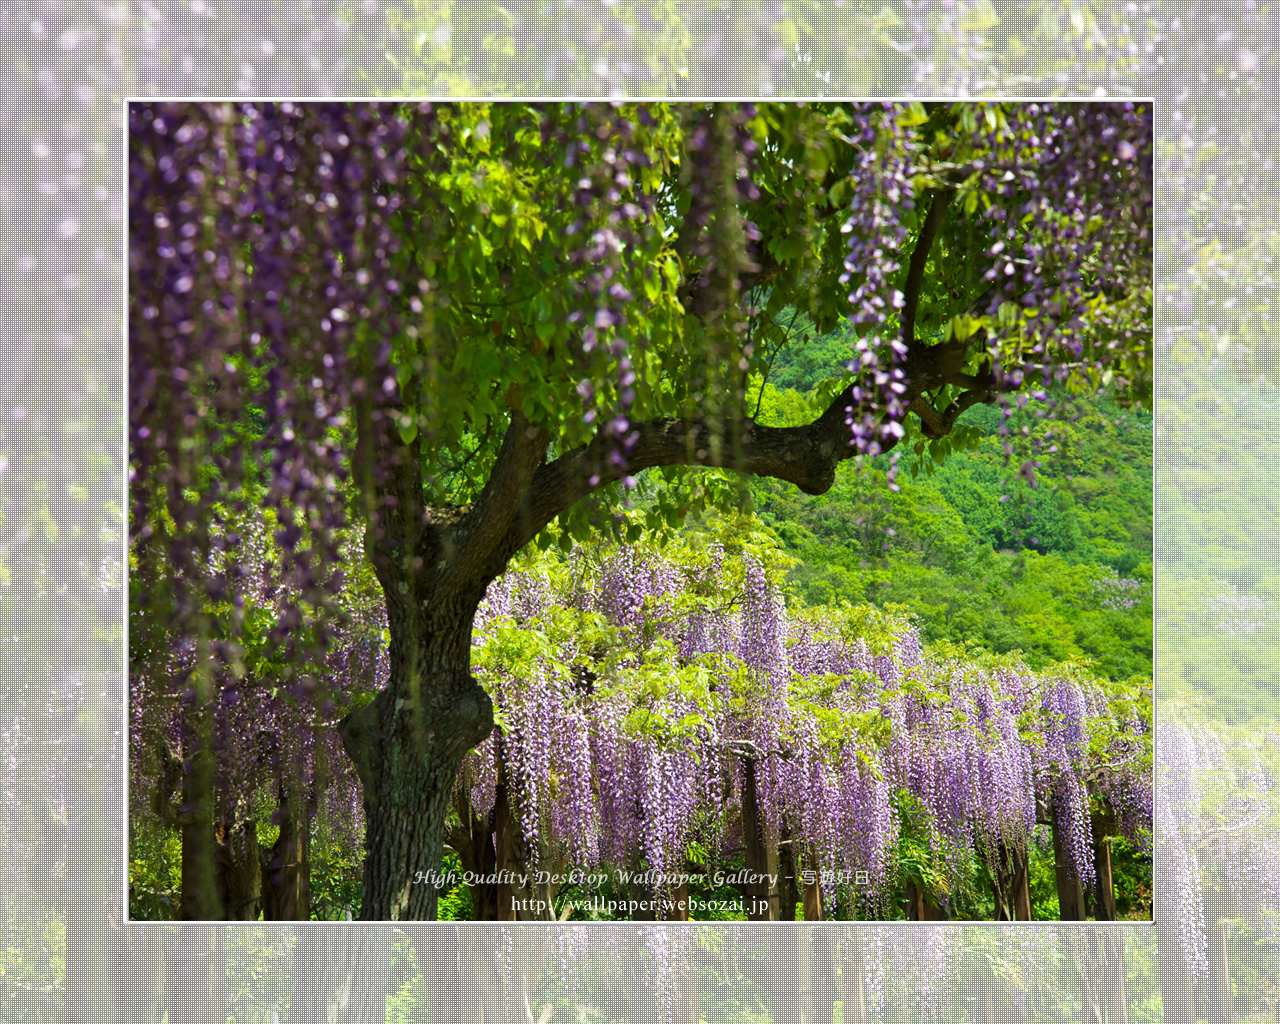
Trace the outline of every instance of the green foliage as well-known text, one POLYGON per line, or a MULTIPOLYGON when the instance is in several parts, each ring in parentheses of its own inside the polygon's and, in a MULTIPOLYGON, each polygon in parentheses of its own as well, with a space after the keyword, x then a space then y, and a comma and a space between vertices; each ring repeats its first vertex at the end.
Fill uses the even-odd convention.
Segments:
POLYGON ((273 927, 249 927, 226 929, 225 938, 228 983, 226 991, 229 1013, 227 1024, 255 1024, 271 1020, 266 1008, 288 1006, 291 998, 294 939, 290 936, 282 943, 279 930, 273 927))
POLYGON ((129 915, 134 920, 157 921, 177 919, 181 893, 181 840, 177 830, 164 828, 146 817, 136 815, 130 824, 129 851, 129 915))
POLYGON ((908 884, 947 896, 952 890, 952 873, 948 871, 939 836, 929 830, 927 811, 921 802, 906 790, 898 790, 894 795, 894 808, 903 825, 898 839, 897 866, 902 885, 908 884))
POLYGON ((1050 826, 1038 825, 1034 839, 1029 845, 1029 865, 1028 882, 1033 920, 1059 920, 1061 915, 1050 826))
POLYGON ((1152 859, 1150 854, 1138 850, 1122 836, 1112 836, 1111 841, 1111 862, 1117 914, 1119 919, 1151 920, 1154 895, 1152 888, 1152 859))
MULTIPOLYGON (((475 919, 470 889, 465 883, 460 881, 441 893, 438 898, 438 921, 467 921, 475 919)), ((460 858, 455 852, 446 848, 443 860, 442 874, 449 875, 451 871, 454 876, 460 878, 463 872, 460 858)))
POLYGON ((1280 689, 1270 653, 1280 635, 1280 576, 1270 555, 1275 549, 1275 526, 1280 509, 1270 455, 1280 437, 1280 395, 1272 382, 1243 379, 1243 372, 1229 373, 1225 367, 1200 373, 1182 399, 1161 405, 1161 566, 1160 697, 1195 701, 1204 717, 1223 724, 1276 723, 1280 689), (1243 447, 1234 440, 1244 435, 1256 439, 1243 447), (1203 429, 1206 421, 1216 424, 1212 433, 1203 429))
POLYGON ((10 903, 14 893, 3 893, 0 911, 7 921, 16 924, 6 930, 6 943, 0 946, 0 1019, 18 1021, 48 1019, 28 1014, 36 1007, 52 1007, 61 999, 66 980, 66 927, 63 915, 43 911, 33 912, 33 903, 27 901, 10 903))
POLYGON ((424 1009, 428 1003, 424 978, 424 970, 431 970, 430 965, 419 965, 412 941, 399 935, 391 944, 390 967, 391 990, 386 999, 385 1010, 387 1024, 405 1024, 422 1019, 424 1009))
MULTIPOLYGON (((660 626, 676 624, 695 609, 731 609, 742 600, 743 568, 738 557, 718 557, 719 583, 706 582, 713 543, 727 556, 752 555, 776 582, 803 565, 785 554, 772 532, 751 516, 710 516, 686 522, 684 530, 662 545, 651 537, 640 543, 641 552, 657 554, 685 584, 676 594, 648 599, 638 623, 617 627, 583 606, 584 575, 599 570, 615 551, 604 541, 582 546, 569 558, 556 546, 525 551, 512 567, 548 596, 545 608, 530 617, 487 620, 472 662, 477 677, 495 698, 495 719, 508 729, 506 702, 522 700, 520 689, 503 682, 565 672, 565 683, 586 669, 594 683, 576 698, 589 716, 594 700, 605 699, 625 707, 624 731, 655 744, 693 749, 705 725, 725 711, 747 712, 761 696, 760 683, 735 656, 705 654, 682 660, 660 626)), ((906 694, 946 706, 956 664, 985 672, 1026 671, 1017 653, 993 654, 971 637, 960 643, 941 638, 926 648, 924 660, 888 691, 878 677, 790 676, 785 697, 797 715, 817 719, 819 742, 835 750, 855 742, 865 763, 876 766, 863 752, 889 744, 893 726, 876 701, 906 694), (847 698, 866 705, 863 711, 838 710, 830 705, 834 689, 853 684, 847 698)), ((899 823, 895 868, 899 902, 908 883, 948 897, 953 919, 989 920, 995 912, 989 871, 976 855, 951 848, 924 806, 904 790, 893 797, 899 823)), ((862 641, 871 654, 886 654, 914 617, 907 606, 791 606, 788 615, 807 623, 814 634, 862 641)), ((1150 680, 1139 677, 1094 682, 1112 713, 1090 724, 1087 739, 1092 758, 1102 759, 1131 719, 1152 720, 1150 680)), ((1151 860, 1121 844, 1116 855, 1116 878, 1124 888, 1123 911, 1141 917, 1143 893, 1150 890, 1151 860)), ((707 821, 695 826, 684 860, 689 869, 741 870, 742 852, 720 859, 707 853, 726 822, 707 821)), ((1058 917, 1052 850, 1032 846, 1032 889, 1037 921, 1058 917)), ((738 891, 691 879, 689 894, 696 908, 728 898, 734 909, 694 912, 695 918, 740 920, 744 916, 738 891)), ((835 919, 904 914, 903 906, 863 907, 854 888, 840 885, 827 912, 835 919)), ((611 876, 600 889, 565 888, 559 895, 558 910, 570 899, 628 900, 640 895, 611 876)), ((1055 678, 1083 678, 1091 674, 1079 657, 1055 664, 1055 678)), ((574 920, 615 920, 610 910, 578 906, 574 920)), ((1044 728, 1038 712, 1032 710, 1021 728, 1034 737, 1044 728)), ((450 915, 466 912, 461 892, 448 901, 450 915)), ((1142 756, 1151 764, 1149 735, 1142 756)), ((544 780, 553 789, 565 780, 544 780)))
MULTIPOLYGON (((895 493, 888 488, 886 459, 841 467, 831 492, 813 498, 771 479, 752 481, 753 500, 762 517, 798 561, 787 576, 791 593, 812 606, 843 602, 905 605, 917 618, 927 640, 976 641, 992 652, 1020 651, 1032 668, 1073 658, 1090 658, 1098 672, 1117 679, 1152 673, 1152 430, 1150 416, 1122 411, 1106 399, 1077 399, 1075 421, 1041 420, 1017 414, 1009 421, 1009 437, 1001 437, 999 410, 977 406, 962 416, 959 443, 973 450, 938 464, 926 450, 909 465, 926 470, 895 493), (1036 488, 1014 474, 1016 465, 1040 445, 1036 488)), ((765 385, 763 406, 782 424, 800 421, 801 396, 765 385)))
MULTIPOLYGON (((181 838, 178 830, 161 826, 145 816, 134 816, 130 832, 129 893, 130 918, 144 921, 169 921, 177 919, 181 893, 181 838)), ((317 827, 313 829, 310 851, 310 881, 311 919, 321 921, 344 921, 349 910, 353 917, 358 914, 363 886, 363 851, 333 840, 323 828, 317 827)), ((268 847, 275 841, 279 829, 269 824, 259 824, 258 839, 261 846, 268 847)))
POLYGON ((311 892, 311 920, 343 921, 349 910, 353 918, 358 915, 363 889, 363 850, 334 841, 323 829, 315 828, 312 835, 310 880, 311 892))

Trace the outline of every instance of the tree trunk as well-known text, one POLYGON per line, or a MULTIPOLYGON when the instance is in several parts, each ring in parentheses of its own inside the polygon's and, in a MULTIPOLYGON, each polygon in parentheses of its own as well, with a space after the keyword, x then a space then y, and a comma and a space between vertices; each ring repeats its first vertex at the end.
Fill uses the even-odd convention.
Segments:
POLYGON ((220 896, 218 881, 219 872, 213 812, 214 759, 208 729, 198 722, 184 737, 183 756, 189 760, 182 777, 181 840, 182 856, 179 919, 189 921, 216 921, 225 919, 226 908, 220 896))
POLYGON ((842 1024, 865 1024, 868 1020, 868 1010, 866 996, 865 971, 862 951, 859 944, 850 936, 846 935, 841 943, 842 963, 841 970, 842 1024))
POLYGON ((653 889, 642 882, 632 881, 626 886, 628 898, 637 904, 638 909, 631 913, 630 920, 635 921, 656 921, 662 919, 656 905, 656 895, 653 889))
POLYGON ((277 756, 276 768, 277 784, 277 807, 274 820, 278 821, 280 831, 277 840, 269 850, 262 850, 261 859, 263 920, 310 920, 310 862, 311 828, 317 805, 316 793, 318 784, 314 779, 307 787, 307 798, 304 804, 289 799, 280 762, 277 756))
MULTIPOLYGON (((495 865, 500 879, 519 873, 523 861, 523 838, 518 821, 512 812, 505 772, 500 751, 496 754, 498 761, 498 778, 495 791, 494 826, 495 865)), ((514 921, 520 918, 519 908, 529 896, 527 888, 515 880, 496 882, 497 921, 514 921)))
POLYGON ((688 960, 686 969, 679 983, 679 988, 685 1011, 684 1019, 687 1024, 700 1024, 701 1017, 700 1010, 700 990, 698 972, 698 964, 695 956, 691 954, 688 960))
POLYGON ((1210 1024, 1233 1024, 1235 1017, 1227 944, 1228 918, 1215 917, 1208 931, 1209 996, 1208 1017, 1210 1024))
MULTIPOLYGON (((496 868, 499 877, 507 879, 496 884, 498 919, 508 921, 555 921, 554 899, 559 887, 548 881, 539 881, 536 876, 538 865, 551 863, 550 853, 540 846, 537 858, 533 857, 512 803, 504 769, 500 758, 494 812, 494 839, 496 868)), ((551 867, 544 869, 549 876, 559 875, 562 864, 556 863, 551 867)))
POLYGON ((1086 1024, 1128 1024, 1128 1012, 1123 949, 1123 935, 1119 930, 1095 925, 1059 930, 1065 962, 1072 966, 1081 1002, 1081 1020, 1086 1024))
POLYGON ((1029 892, 1029 857, 1026 845, 1010 846, 1001 841, 997 844, 996 859, 992 874, 997 921, 1031 921, 1031 908, 1029 892))
POLYGON ((432 926, 415 926, 407 929, 427 996, 428 1020, 433 1024, 478 1024, 500 1020, 501 988, 496 962, 490 949, 489 955, 474 955, 465 948, 465 933, 477 935, 484 941, 485 930, 460 928, 448 925, 432 926), (486 993, 496 993, 497 997, 486 999, 486 993))
POLYGON ((922 890, 914 883, 908 883, 905 890, 906 900, 906 919, 912 921, 926 920, 926 913, 924 907, 924 900, 922 890))
POLYGON ((743 772, 742 817, 747 878, 745 890, 747 918, 754 921, 775 921, 779 919, 777 886, 770 883, 770 877, 776 878, 778 873, 776 848, 766 842, 763 833, 763 821, 758 807, 755 760, 744 757, 743 772))
MULTIPOLYGON (((814 1003, 813 932, 806 928, 782 928, 777 936, 787 946, 791 947, 792 966, 789 970, 784 956, 778 957, 776 969, 782 983, 782 1001, 784 1006, 786 999, 786 973, 795 973, 796 1008, 791 1015, 797 1024, 814 1024, 814 1003)), ((795 920, 795 904, 791 904, 791 920, 795 920)))
POLYGON ((387 927, 320 925, 299 926, 293 955, 292 994, 288 1020, 292 1022, 340 1022, 344 1024, 385 1024, 385 1004, 390 985, 391 928, 387 927))
POLYGON ((363 784, 366 821, 366 850, 361 921, 435 920, 437 912, 438 889, 425 881, 442 867, 443 838, 454 778, 464 753, 488 736, 493 726, 491 700, 469 673, 471 622, 480 594, 427 596, 419 609, 412 606, 383 580, 391 638, 389 683, 372 702, 346 716, 342 724, 342 740, 363 784))
MULTIPOLYGON (((80 999, 68 1005, 68 1015, 64 1018, 70 1024, 81 1021, 84 1007, 93 1006, 101 1013, 95 1019, 123 1024, 162 1024, 164 1012, 166 934, 164 929, 152 927, 129 928, 102 950, 107 957, 118 951, 120 955, 114 962, 111 976, 113 1016, 107 1014, 100 998, 80 999)), ((72 990, 69 976, 68 997, 72 990)))
POLYGON ((166 980, 165 1003, 169 1024, 226 1024, 226 959, 222 926, 201 925, 183 927, 170 947, 166 960, 166 980))
MULTIPOLYGON (((836 933, 833 926, 812 929, 812 1020, 819 1024, 834 1024, 835 1001, 837 997, 835 952, 836 946, 836 933)), ((809 920, 817 920, 821 918, 805 918, 809 920)))
POLYGON ((468 1020, 485 1024, 505 1024, 504 987, 506 971, 502 961, 494 955, 492 935, 488 929, 472 928, 460 928, 458 932, 462 956, 460 961, 464 972, 470 974, 474 988, 463 990, 470 992, 480 1012, 468 1020))
POLYGON ((220 835, 215 835, 215 855, 217 867, 218 893, 223 909, 223 921, 258 921, 263 908, 261 856, 256 836, 256 822, 249 820, 232 827, 220 826, 220 835))
POLYGON ((1108 1024, 1128 1024, 1127 988, 1124 955, 1125 934, 1114 928, 1094 928, 1093 932, 1101 966, 1100 996, 1107 1013, 1108 1024))
POLYGON ((477 880, 469 885, 472 904, 472 919, 478 921, 498 921, 499 903, 497 882, 489 880, 495 876, 497 865, 494 841, 494 824, 496 807, 484 816, 476 814, 472 806, 470 793, 460 786, 454 796, 454 807, 462 824, 450 835, 448 843, 459 857, 464 872, 468 872, 477 880))
POLYGON ((262 899, 264 920, 310 920, 309 856, 311 835, 309 821, 300 821, 282 805, 279 837, 270 849, 264 852, 262 858, 262 899))
POLYGON ((1055 869, 1060 909, 1060 921, 1085 921, 1085 911, 1083 886, 1069 858, 1065 838, 1054 814, 1052 827, 1054 846, 1055 869))
POLYGON ((1093 847, 1093 859, 1095 871, 1095 880, 1092 893, 1095 919, 1099 921, 1115 921, 1117 917, 1110 853, 1110 835, 1114 820, 1108 815, 1093 814, 1092 819, 1093 847))

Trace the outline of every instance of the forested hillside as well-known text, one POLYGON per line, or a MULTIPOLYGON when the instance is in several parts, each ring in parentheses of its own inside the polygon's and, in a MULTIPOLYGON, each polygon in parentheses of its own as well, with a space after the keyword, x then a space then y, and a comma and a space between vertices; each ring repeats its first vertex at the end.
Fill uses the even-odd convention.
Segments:
POLYGON ((1162 440, 1160 489, 1162 622, 1158 687, 1162 697, 1178 696, 1218 722, 1274 728, 1280 706, 1280 688, 1274 668, 1276 644, 1280 636, 1280 565, 1277 561, 1280 496, 1273 484, 1276 445, 1280 438, 1280 399, 1272 382, 1241 382, 1225 371, 1206 373, 1196 394, 1182 387, 1176 399, 1161 406, 1162 440), (1239 439, 1251 433, 1262 440, 1254 446, 1242 446, 1239 439), (1242 468, 1228 477, 1221 471, 1224 464, 1242 468))
MULTIPOLYGON (((905 605, 918 617, 926 640, 970 641, 999 654, 1020 649, 1031 666, 1081 657, 1093 660, 1095 671, 1115 679, 1152 674, 1153 431, 1150 413, 1119 408, 1107 396, 1077 395, 1074 420, 1038 418, 1034 399, 1005 419, 1001 409, 985 404, 965 411, 950 442, 971 449, 937 467, 926 452, 904 454, 893 491, 885 483, 891 464, 886 456, 840 467, 835 486, 825 495, 808 496, 776 480, 754 479, 751 492, 757 509, 798 562, 788 576, 793 596, 811 605, 841 602, 905 605), (1019 473, 1028 457, 1039 463, 1030 473, 1019 473)), ((782 349, 771 368, 761 397, 756 383, 760 421, 776 426, 798 421, 831 390, 826 383, 847 361, 850 339, 840 329, 822 338, 782 349)), ((780 318, 783 328, 804 336, 802 317, 793 322, 789 311, 780 318)))

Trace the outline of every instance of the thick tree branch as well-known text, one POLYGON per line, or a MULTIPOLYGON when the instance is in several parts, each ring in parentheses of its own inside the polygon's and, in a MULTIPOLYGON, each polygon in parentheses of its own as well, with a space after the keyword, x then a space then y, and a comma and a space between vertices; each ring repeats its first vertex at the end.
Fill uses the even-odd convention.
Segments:
POLYGON ((904 291, 904 303, 901 315, 902 340, 910 348, 916 344, 915 323, 926 266, 931 249, 944 219, 952 197, 951 192, 933 192, 930 208, 921 227, 910 261, 904 291))
MULTIPOLYGON (((994 380, 989 387, 976 385, 970 390, 965 391, 948 405, 947 409, 940 412, 922 395, 914 398, 908 410, 915 413, 921 418, 923 435, 931 439, 938 439, 950 433, 959 417, 964 411, 976 404, 988 401, 993 397, 994 380)), ((950 383, 959 383, 953 379, 950 383)))
POLYGON ((198 816, 185 809, 180 810, 173 804, 173 793, 178 787, 181 780, 183 767, 181 759, 173 752, 165 740, 157 738, 153 744, 160 762, 160 774, 152 794, 151 806, 153 811, 163 823, 173 826, 185 827, 198 823, 198 816))
MULTIPOLYGON (((615 441, 601 437, 548 463, 524 461, 528 487, 509 485, 503 493, 524 495, 517 511, 500 537, 496 519, 485 528, 486 543, 476 545, 476 563, 487 581, 503 572, 508 560, 554 518, 598 488, 649 468, 675 465, 724 467, 791 482, 808 494, 822 494, 832 486, 839 463, 857 454, 848 424, 850 413, 857 418, 874 409, 868 399, 854 403, 852 383, 810 424, 797 427, 768 427, 744 417, 741 435, 722 438, 703 420, 662 419, 639 424, 624 466, 616 466, 610 458, 615 441)), ((902 399, 922 420, 925 437, 938 438, 949 434, 961 414, 975 404, 991 400, 998 389, 993 375, 967 373, 968 357, 985 342, 985 332, 935 345, 921 345, 915 337, 915 324, 928 256, 950 206, 951 194, 943 189, 935 191, 909 264, 902 322, 908 353, 902 366, 907 386, 902 399), (964 390, 941 412, 923 396, 948 384, 964 390)), ((998 285, 993 283, 972 299, 967 309, 973 314, 984 310, 998 285)), ((771 260, 753 272, 763 278, 782 272, 771 260)), ((896 438, 881 440, 883 452, 896 446, 896 438)), ((540 451, 544 451, 548 439, 540 437, 540 451)))
POLYGON ((487 562, 494 549, 513 527, 521 532, 527 530, 517 520, 527 515, 525 498, 537 470, 544 461, 551 434, 545 428, 533 426, 518 409, 512 411, 510 423, 483 491, 454 527, 441 533, 442 557, 437 569, 438 583, 448 585, 449 579, 469 579, 487 562))
MULTIPOLYGON (((599 487, 649 468, 674 465, 730 467, 746 474, 772 477, 796 484, 804 493, 822 494, 832 486, 839 463, 858 454, 852 444, 847 412, 854 404, 852 384, 811 424, 794 427, 768 427, 746 418, 740 438, 722 438, 703 420, 659 419, 636 425, 637 438, 623 466, 614 465, 610 458, 615 441, 601 437, 536 468, 519 513, 505 536, 492 547, 485 575, 497 576, 508 559, 554 518, 599 487)), ((969 342, 953 341, 911 350, 904 365, 908 386, 903 400, 913 404, 922 393, 949 383, 980 382, 962 372, 970 349, 969 342)), ((951 405, 943 418, 954 417, 985 394, 982 390, 968 392, 951 405)), ((870 409, 866 398, 853 412, 858 417, 870 409)), ((890 450, 896 442, 892 438, 881 443, 882 450, 890 450)))

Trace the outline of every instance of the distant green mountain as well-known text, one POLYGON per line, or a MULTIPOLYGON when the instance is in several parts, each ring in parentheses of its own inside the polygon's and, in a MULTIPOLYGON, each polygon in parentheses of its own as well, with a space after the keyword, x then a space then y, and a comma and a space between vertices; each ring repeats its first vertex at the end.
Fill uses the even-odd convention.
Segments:
MULTIPOLYGON (((926 638, 975 643, 999 653, 1019 648, 1033 667, 1071 658, 1088 658, 1098 673, 1114 678, 1152 674, 1153 422, 1150 413, 1121 409, 1104 396, 1073 397, 1065 411, 1032 401, 1006 421, 1000 408, 973 407, 960 419, 958 434, 971 448, 953 454, 940 465, 909 450, 900 455, 897 494, 888 487, 889 457, 842 465, 833 488, 822 496, 810 497, 779 481, 760 479, 751 483, 756 510, 800 562, 788 576, 793 596, 810 605, 842 601, 905 605, 919 618, 926 638)), ((848 339, 834 334, 777 355, 759 403, 761 423, 793 423, 821 399, 821 384, 849 357, 848 339)))
POLYGON ((1157 407, 1160 428, 1159 587, 1162 630, 1159 638, 1157 690, 1162 696, 1178 695, 1196 705, 1211 721, 1228 724, 1280 720, 1280 676, 1275 665, 1280 635, 1280 490, 1276 486, 1276 454, 1280 449, 1280 389, 1264 380, 1238 380, 1223 366, 1194 377, 1171 378, 1157 407))

